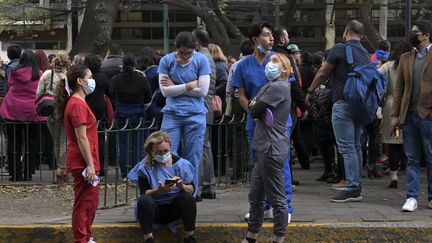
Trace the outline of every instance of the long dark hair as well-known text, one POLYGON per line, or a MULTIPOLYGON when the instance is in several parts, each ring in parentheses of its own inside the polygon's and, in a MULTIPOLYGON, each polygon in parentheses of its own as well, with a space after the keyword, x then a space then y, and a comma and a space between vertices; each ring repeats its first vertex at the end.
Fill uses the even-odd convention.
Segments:
POLYGON ((21 54, 19 62, 15 70, 26 67, 31 67, 32 69, 32 79, 30 80, 37 80, 40 78, 39 69, 37 64, 35 55, 32 51, 28 50, 26 50, 21 54))
POLYGON ((71 92, 75 92, 76 91, 78 86, 77 82, 78 78, 79 78, 83 79, 89 70, 87 66, 81 65, 76 65, 78 66, 74 66, 68 70, 66 76, 67 76, 67 80, 64 79, 60 81, 56 88, 55 97, 55 101, 56 109, 59 115, 61 121, 63 120, 65 107, 70 96, 69 95, 65 87, 66 87, 65 82, 68 82, 68 85, 71 90, 71 92))
POLYGON ((149 47, 144 47, 136 54, 137 62, 137 69, 141 70, 142 71, 146 71, 149 67, 154 65, 158 65, 155 55, 155 52, 153 48, 149 47))
POLYGON ((394 60, 393 68, 396 69, 397 69, 399 64, 401 55, 412 50, 413 48, 413 46, 408 42, 404 40, 399 40, 401 41, 398 41, 394 48, 393 52, 390 56, 389 60, 394 60))

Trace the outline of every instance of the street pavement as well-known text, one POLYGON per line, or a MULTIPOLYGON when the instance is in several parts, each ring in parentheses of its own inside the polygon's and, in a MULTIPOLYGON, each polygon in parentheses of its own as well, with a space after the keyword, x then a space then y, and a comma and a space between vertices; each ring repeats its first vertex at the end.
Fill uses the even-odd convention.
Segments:
MULTIPOLYGON (((363 202, 339 203, 333 203, 328 200, 338 191, 331 190, 331 184, 314 181, 321 175, 323 168, 322 162, 317 159, 311 164, 311 170, 301 170, 297 162, 293 167, 293 175, 295 179, 299 180, 300 184, 293 193, 293 202, 294 212, 292 218, 292 223, 311 223, 348 224, 352 223, 368 225, 372 223, 392 225, 427 225, 431 223, 432 210, 427 207, 426 169, 422 168, 421 173, 422 175, 418 210, 410 213, 400 211, 405 199, 405 192, 404 187, 405 177, 404 172, 399 172, 399 189, 388 189, 389 175, 379 179, 363 178, 363 202)), ((217 190, 217 199, 200 201, 197 207, 197 223, 239 223, 244 222, 244 215, 248 210, 248 185, 232 185, 221 187, 217 190)), ((106 224, 131 223, 135 222, 134 210, 133 205, 129 205, 108 209, 98 210, 94 224, 106 224)), ((38 222, 42 224, 71 224, 70 216, 63 217, 55 217, 38 222)))

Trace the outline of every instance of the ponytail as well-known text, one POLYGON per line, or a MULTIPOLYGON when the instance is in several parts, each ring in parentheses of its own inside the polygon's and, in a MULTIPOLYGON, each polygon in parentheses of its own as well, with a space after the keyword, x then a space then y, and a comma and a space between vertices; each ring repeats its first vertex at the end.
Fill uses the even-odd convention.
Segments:
POLYGON ((83 79, 89 70, 86 66, 83 65, 73 66, 73 67, 67 71, 67 79, 62 79, 59 83, 56 88, 55 97, 55 108, 58 113, 60 121, 62 121, 64 117, 64 113, 67 102, 71 94, 76 91, 78 86, 77 82, 78 78, 83 79))

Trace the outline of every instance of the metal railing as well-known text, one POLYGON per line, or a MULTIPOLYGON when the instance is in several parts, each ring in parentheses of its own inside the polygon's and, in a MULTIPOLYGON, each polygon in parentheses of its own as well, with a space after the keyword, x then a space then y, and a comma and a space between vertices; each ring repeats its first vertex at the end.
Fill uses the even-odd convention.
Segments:
MULTIPOLYGON (((143 144, 148 135, 155 131, 159 130, 159 125, 154 120, 134 119, 124 118, 126 119, 116 119, 110 124, 99 122, 98 127, 99 145, 102 181, 101 182, 100 207, 109 207, 127 204, 134 201, 138 193, 137 187, 126 179, 122 179, 121 155, 126 162, 124 168, 126 174, 144 157, 143 150, 143 144), (121 153, 121 146, 127 149, 121 153)), ((1 121, 0 126, 0 184, 15 185, 46 185, 57 183, 55 173, 56 166, 49 132, 45 123, 28 123, 1 121)), ((249 154, 244 126, 247 116, 243 114, 238 116, 228 117, 223 116, 211 125, 210 141, 212 145, 213 158, 217 184, 218 188, 233 184, 247 182, 249 174, 249 154)), ((71 183, 74 179, 70 177, 65 183, 71 183)))

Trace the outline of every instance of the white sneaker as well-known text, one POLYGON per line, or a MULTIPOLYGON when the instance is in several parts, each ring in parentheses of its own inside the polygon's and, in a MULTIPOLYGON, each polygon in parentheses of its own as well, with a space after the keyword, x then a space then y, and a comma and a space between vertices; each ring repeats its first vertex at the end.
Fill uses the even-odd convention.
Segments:
POLYGON ((95 238, 90 238, 88 242, 87 240, 87 243, 96 243, 95 238))
POLYGON ((266 220, 273 219, 273 209, 271 208, 267 210, 264 210, 264 214, 263 219, 266 220))
POLYGON ((432 209, 432 200, 428 202, 428 206, 431 210, 432 209))
MULTIPOLYGON (((270 209, 266 210, 264 210, 263 220, 264 218, 264 220, 273 219, 273 211, 271 207, 270 209)), ((250 217, 250 213, 246 213, 244 217, 244 220, 247 222, 248 221, 250 217)))
MULTIPOLYGON (((407 212, 412 212, 417 209, 417 200, 414 198, 408 198, 402 208, 402 211, 407 212)), ((430 203, 429 205, 431 206, 430 203)))
POLYGON ((292 214, 288 213, 288 224, 290 224, 291 220, 291 215, 292 214))

